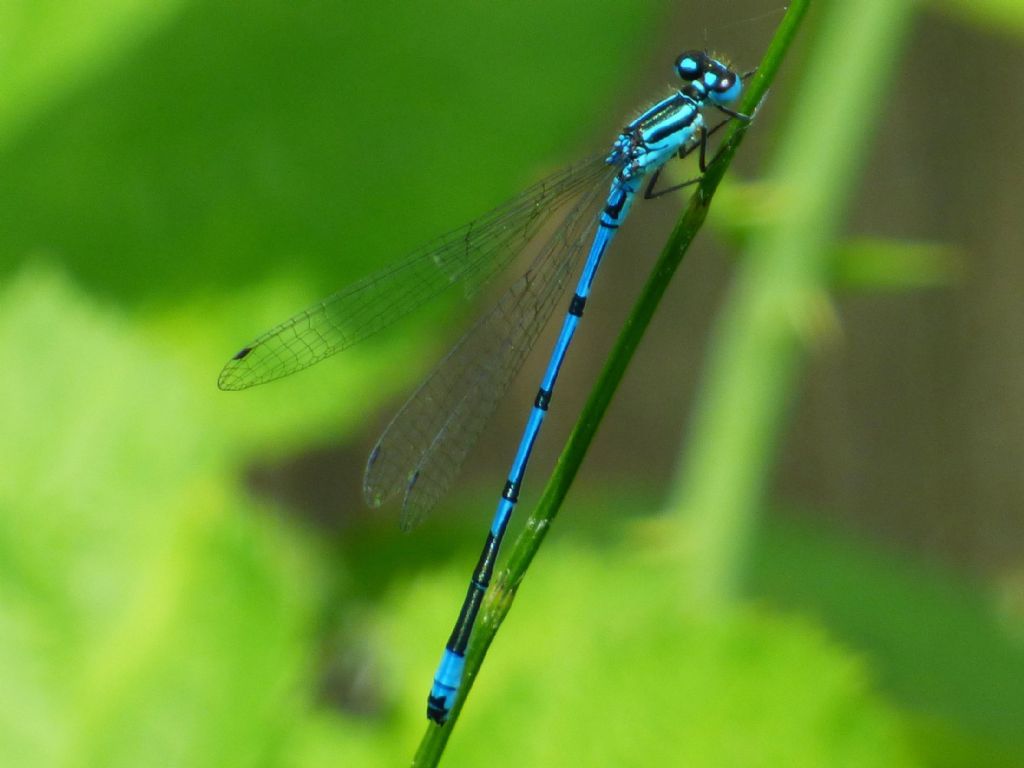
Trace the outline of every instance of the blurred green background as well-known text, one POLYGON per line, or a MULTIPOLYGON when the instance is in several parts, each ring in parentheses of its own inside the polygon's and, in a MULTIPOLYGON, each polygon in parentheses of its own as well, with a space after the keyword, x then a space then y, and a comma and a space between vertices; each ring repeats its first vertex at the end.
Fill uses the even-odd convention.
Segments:
MULTIPOLYGON (((405 764, 423 731, 426 688, 462 595, 545 353, 534 354, 448 501, 411 536, 398 533, 395 510, 365 511, 359 487, 366 454, 383 425, 476 310, 458 297, 306 373, 244 394, 216 390, 218 368, 240 346, 293 311, 480 213, 546 173, 605 144, 637 108, 665 92, 679 50, 705 46, 726 52, 742 67, 756 65, 782 10, 758 0, 389 3, 142 0, 10 0, 0 5, 0 758, 2 766, 317 766, 405 764)), ((876 766, 1024 766, 1024 280, 1020 133, 1024 68, 1024 9, 1018 1, 946 2, 892 16, 899 33, 873 47, 824 45, 835 3, 818 2, 743 148, 706 231, 684 265, 603 425, 569 501, 484 666, 445 756, 452 765, 876 766), (691 434, 713 420, 722 377, 702 378, 730 348, 715 319, 743 302, 733 275, 756 264, 758 241, 788 194, 756 180, 800 124, 790 119, 817 78, 822 49, 851 67, 876 56, 874 109, 838 117, 864 126, 864 147, 850 147, 850 183, 812 328, 764 456, 739 444, 724 458, 691 434), (695 466, 758 466, 739 518, 716 529, 730 502, 691 491, 695 466), (707 567, 729 585, 711 604, 687 597, 686 574, 707 567), (719 541, 700 553, 677 545, 696 516, 719 541)), ((678 199, 638 205, 606 265, 569 361, 522 500, 530 507, 676 214, 678 199)), ((742 398, 764 384, 755 375, 729 384, 742 398)), ((823 124, 836 114, 827 93, 819 108, 823 124)))

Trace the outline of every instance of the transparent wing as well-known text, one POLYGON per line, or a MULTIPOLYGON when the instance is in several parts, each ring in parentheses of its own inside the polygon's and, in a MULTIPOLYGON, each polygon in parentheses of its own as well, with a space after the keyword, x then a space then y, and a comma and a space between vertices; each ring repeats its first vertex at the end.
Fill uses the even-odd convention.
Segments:
POLYGON ((364 482, 364 494, 368 504, 378 506, 397 492, 405 493, 401 521, 403 529, 413 528, 446 492, 547 321, 564 286, 593 237, 599 212, 615 169, 606 165, 541 249, 528 271, 502 295, 493 308, 478 321, 416 390, 388 426, 370 455, 364 482))
POLYGON ((605 174, 607 166, 599 155, 561 171, 533 185, 519 195, 480 218, 437 239, 398 262, 330 296, 264 333, 237 353, 224 367, 217 382, 222 390, 239 390, 290 375, 346 348, 396 321, 455 283, 466 282, 475 289, 501 270, 528 242, 553 212, 605 174))

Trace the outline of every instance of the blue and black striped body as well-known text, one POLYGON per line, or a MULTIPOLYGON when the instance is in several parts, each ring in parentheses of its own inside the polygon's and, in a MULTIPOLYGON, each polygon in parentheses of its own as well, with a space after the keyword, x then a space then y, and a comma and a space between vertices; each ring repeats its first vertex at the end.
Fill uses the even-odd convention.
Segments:
POLYGON ((605 162, 618 168, 599 218, 594 239, 542 380, 497 506, 485 544, 473 575, 461 610, 437 671, 428 701, 428 717, 438 723, 445 721, 454 703, 461 680, 471 631, 493 573, 499 548, 519 495, 528 461, 551 401, 556 379, 580 320, 598 268, 619 226, 623 223, 638 192, 648 177, 703 135, 704 127, 701 110, 708 99, 717 104, 732 101, 739 95, 740 79, 723 65, 699 52, 691 52, 679 57, 676 68, 688 85, 648 109, 626 126, 615 142, 605 162))

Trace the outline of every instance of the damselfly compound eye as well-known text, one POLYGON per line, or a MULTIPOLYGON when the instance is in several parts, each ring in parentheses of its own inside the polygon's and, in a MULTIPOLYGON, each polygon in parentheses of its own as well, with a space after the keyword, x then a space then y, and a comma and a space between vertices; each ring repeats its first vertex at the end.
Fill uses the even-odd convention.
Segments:
POLYGON ((687 51, 679 56, 676 62, 676 69, 681 79, 689 81, 698 79, 702 74, 706 57, 704 53, 699 51, 687 51))

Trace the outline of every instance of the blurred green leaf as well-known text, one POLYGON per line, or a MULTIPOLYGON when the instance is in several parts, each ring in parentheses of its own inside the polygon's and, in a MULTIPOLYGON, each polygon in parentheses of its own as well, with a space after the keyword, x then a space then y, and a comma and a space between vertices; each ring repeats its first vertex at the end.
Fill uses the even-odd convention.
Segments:
MULTIPOLYGON (((880 238, 861 238, 838 244, 827 261, 833 268, 833 283, 836 288, 850 290, 899 290, 947 285, 957 278, 963 267, 954 248, 944 244, 880 238)), ((746 246, 752 238, 762 236, 792 203, 777 184, 762 181, 740 182, 731 178, 723 185, 710 216, 717 231, 728 237, 731 244, 739 248, 746 246)))
POLYGON ((0 346, 6 354, 0 385, 0 458, 0 680, 0 751, 6 764, 30 766, 252 765, 255 757, 273 753, 301 713, 294 705, 294 692, 306 675, 308 634, 316 575, 307 549, 272 519, 255 516, 225 468, 223 436, 209 429, 206 411, 178 367, 117 316, 94 307, 55 272, 35 269, 19 277, 0 295, 0 346))
POLYGON ((56 72, 49 59, 34 65, 26 50, 64 51, 75 79, 17 74, 18 88, 47 104, 0 151, 7 197, 0 209, 0 270, 8 274, 29 255, 42 253, 62 262, 83 286, 126 302, 171 302, 191 293, 222 295, 270 277, 317 286, 300 307, 497 204, 540 173, 573 158, 572 148, 618 118, 604 114, 618 84, 629 81, 634 52, 664 8, 664 4, 596 0, 583 15, 570 0, 488 5, 469 0, 437 4, 280 3, 263 0, 241 4, 226 0, 178 5, 117 16, 116 8, 142 5, 112 0, 109 11, 98 5, 96 24, 82 20, 89 4, 20 4, 7 14, 32 20, 9 27, 15 71, 56 72))
MULTIPOLYGON (((313 707, 311 694, 318 639, 311 621, 325 581, 318 549, 241 498, 229 468, 238 434, 212 429, 211 407, 196 387, 191 366, 110 311, 98 309, 55 272, 36 268, 22 275, 0 294, 0 340, 6 363, 0 386, 0 607, 0 752, 16 766, 112 766, 388 765, 407 760, 422 728, 422 701, 438 649, 451 609, 464 585, 462 565, 380 586, 364 641, 375 661, 384 715, 361 719, 313 707)), ((478 685, 453 745, 455 763, 563 765, 566 754, 579 754, 587 764, 642 764, 910 766, 915 745, 901 719, 873 690, 873 673, 809 622, 746 612, 699 620, 682 616, 661 523, 624 523, 622 515, 635 501, 603 497, 615 531, 585 549, 555 542, 524 588, 533 591, 528 612, 513 614, 478 685), (529 722, 530 740, 521 740, 515 721, 529 722)), ((775 545, 774 574, 757 580, 771 590, 798 582, 846 599, 878 581, 868 557, 853 550, 845 557, 789 534, 775 545), (839 573, 861 585, 852 590, 839 573)), ((907 647, 925 669, 906 670, 906 687, 935 679, 955 700, 978 703, 963 681, 991 691, 989 674, 1005 673, 1005 691, 1019 684, 1008 657, 976 639, 969 642, 992 661, 990 671, 971 656, 956 670, 957 642, 939 659, 907 647)), ((976 626, 979 617, 928 597, 926 585, 870 590, 879 607, 875 637, 908 605, 926 606, 940 624, 921 622, 921 639, 936 637, 935 625, 976 626)), ((879 669, 877 648, 860 645, 859 650, 879 669)))
MULTIPOLYGON (((879 682, 906 708, 914 709, 921 717, 938 719, 956 733, 942 738, 988 743, 996 754, 1004 743, 1015 750, 1018 761, 1024 758, 1024 737, 1019 726, 1024 714, 1024 645, 998 619, 993 605, 982 599, 983 591, 960 575, 849 538, 831 535, 806 525, 776 523, 765 528, 751 564, 750 591, 759 598, 767 598, 789 610, 809 611, 819 616, 832 632, 872 658, 879 682)), ((955 765, 988 765, 968 760, 955 765)))
POLYGON ((962 265, 952 247, 935 243, 864 238, 839 244, 833 259, 835 284, 837 288, 851 290, 900 290, 947 285, 953 282, 962 270, 962 265))
MULTIPOLYGON (((538 562, 528 584, 529 609, 510 618, 473 690, 473 705, 463 712, 459 731, 450 742, 448 759, 455 765, 564 765, 568 756, 586 766, 660 765, 757 766, 916 766, 898 715, 871 690, 870 677, 863 665, 810 623, 751 612, 701 619, 683 615, 671 560, 660 544, 670 539, 657 523, 631 527, 610 552, 589 551, 557 541, 538 562)), ((416 581, 392 597, 394 623, 381 623, 382 648, 398 648, 399 641, 415 654, 407 662, 392 658, 394 679, 403 688, 399 700, 421 702, 439 650, 428 643, 408 644, 409 627, 417 627, 417 636, 444 637, 452 597, 460 592, 464 576, 457 568, 442 578, 416 581)), ((355 763, 366 755, 359 739, 351 743, 330 739, 331 749, 315 745, 325 735, 318 728, 303 749, 308 768, 355 763)), ((403 706, 399 728, 414 734, 421 730, 422 706, 403 706)))
POLYGON ((6 0, 0 6, 0 113, 0 149, 35 120, 44 119, 43 115, 77 87, 102 74, 105 68, 113 65, 134 48, 143 44, 156 29, 171 20, 184 3, 180 0, 6 0))
POLYGON ((752 181, 740 180, 731 175, 724 180, 716 197, 716 203, 709 213, 709 223, 720 233, 728 237, 730 243, 738 248, 745 245, 751 237, 772 224, 782 212, 783 207, 792 202, 783 198, 779 185, 763 180, 752 181))
POLYGON ((1011 34, 1019 39, 1024 37, 1024 4, 1017 0, 936 0, 934 7, 971 23, 1002 34, 1011 34))
POLYGON ((1003 744, 989 733, 972 732, 946 720, 929 717, 909 718, 911 736, 920 755, 930 768, 1018 768, 1022 763, 1022 752, 1019 743, 1015 746, 1003 744))

